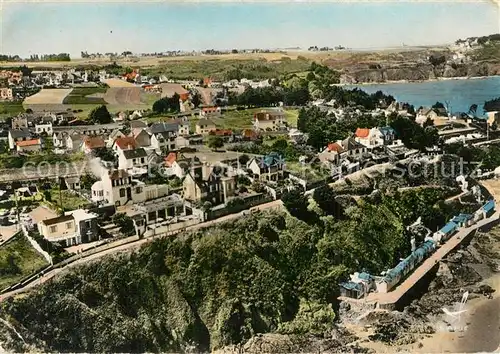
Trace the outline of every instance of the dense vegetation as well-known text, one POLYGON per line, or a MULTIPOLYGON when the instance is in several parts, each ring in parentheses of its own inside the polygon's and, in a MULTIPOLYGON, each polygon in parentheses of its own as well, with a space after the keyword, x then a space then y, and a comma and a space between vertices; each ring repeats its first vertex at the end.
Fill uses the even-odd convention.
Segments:
POLYGON ((48 263, 31 245, 26 237, 19 233, 11 240, 1 246, 0 247, 0 290, 2 290, 17 282, 23 278, 47 265, 48 263))
POLYGON ((269 332, 319 334, 331 328, 337 307, 338 283, 353 271, 365 270, 376 274, 394 265, 409 251, 409 241, 404 226, 419 214, 448 216, 448 211, 435 204, 449 193, 438 189, 430 191, 416 189, 395 194, 366 198, 358 203, 354 202, 330 205, 335 194, 325 190, 315 195, 308 208, 304 199, 297 216, 304 220, 279 212, 257 214, 201 232, 157 240, 134 253, 110 258, 84 266, 32 292, 29 296, 2 302, 2 317, 10 316, 20 329, 32 333, 31 339, 45 342, 45 350, 60 351, 114 352, 205 351, 245 341, 255 334, 269 332))

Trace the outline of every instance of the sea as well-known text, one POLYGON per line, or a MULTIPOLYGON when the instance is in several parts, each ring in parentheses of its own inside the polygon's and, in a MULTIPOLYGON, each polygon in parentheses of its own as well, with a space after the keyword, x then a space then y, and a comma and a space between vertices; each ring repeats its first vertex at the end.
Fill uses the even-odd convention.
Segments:
POLYGON ((437 81, 392 83, 351 85, 345 85, 344 88, 359 88, 369 93, 374 93, 379 90, 385 93, 393 96, 400 102, 407 102, 414 105, 415 109, 421 106, 426 107, 430 107, 438 101, 444 104, 448 103, 448 111, 453 113, 460 112, 468 112, 472 104, 478 104, 477 116, 485 116, 483 109, 484 102, 496 98, 500 97, 500 76, 490 76, 492 77, 478 78, 450 79, 437 81))

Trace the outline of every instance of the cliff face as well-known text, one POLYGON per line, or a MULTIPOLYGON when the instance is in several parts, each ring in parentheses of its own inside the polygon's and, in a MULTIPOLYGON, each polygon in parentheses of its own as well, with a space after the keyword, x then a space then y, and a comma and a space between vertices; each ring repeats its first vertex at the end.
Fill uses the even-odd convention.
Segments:
POLYGON ((441 65, 436 67, 430 64, 419 64, 383 67, 373 69, 359 68, 345 70, 341 77, 341 83, 374 83, 396 81, 421 81, 439 78, 470 77, 487 76, 500 75, 500 64, 494 63, 467 63, 469 64, 445 65, 441 65))

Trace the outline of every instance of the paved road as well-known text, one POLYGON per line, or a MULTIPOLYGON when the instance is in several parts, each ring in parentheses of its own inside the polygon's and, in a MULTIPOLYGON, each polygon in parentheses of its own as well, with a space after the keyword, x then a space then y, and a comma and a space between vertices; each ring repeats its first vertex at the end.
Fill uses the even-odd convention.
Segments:
MULTIPOLYGON (((41 284, 52 278, 56 275, 70 268, 108 255, 135 249, 158 238, 174 235, 184 230, 179 230, 167 233, 155 235, 155 236, 130 242, 125 244, 118 245, 115 247, 106 249, 86 256, 85 253, 81 253, 81 258, 61 268, 57 268, 50 271, 45 274, 38 279, 32 282, 27 284, 22 288, 9 292, 0 295, 0 302, 15 295, 26 291, 33 287, 41 284)), ((219 223, 225 222, 239 218, 243 216, 245 212, 241 212, 236 214, 232 214, 210 221, 202 223, 185 228, 185 231, 190 231, 197 230, 209 227, 219 223)), ((250 211, 259 211, 269 209, 281 209, 283 205, 280 199, 275 201, 263 204, 250 208, 250 211)), ((120 240, 116 243, 123 243, 123 240, 120 240)), ((104 246, 109 248, 109 244, 104 246)), ((95 249, 90 251, 95 252, 95 249)))

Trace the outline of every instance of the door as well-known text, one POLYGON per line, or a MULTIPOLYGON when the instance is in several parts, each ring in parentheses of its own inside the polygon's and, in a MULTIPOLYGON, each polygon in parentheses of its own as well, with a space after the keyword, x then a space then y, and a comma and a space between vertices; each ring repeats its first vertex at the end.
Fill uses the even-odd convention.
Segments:
POLYGON ((131 187, 128 187, 126 191, 127 198, 128 200, 132 200, 132 194, 131 187))

